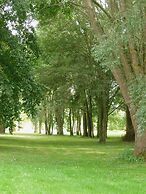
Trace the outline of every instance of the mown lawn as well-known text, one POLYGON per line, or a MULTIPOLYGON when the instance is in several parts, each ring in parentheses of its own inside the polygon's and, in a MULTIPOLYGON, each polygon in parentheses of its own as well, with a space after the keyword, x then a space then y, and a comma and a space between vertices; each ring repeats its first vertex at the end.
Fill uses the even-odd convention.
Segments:
POLYGON ((128 162, 119 158, 119 155, 126 149, 132 148, 132 143, 124 143, 118 138, 110 138, 106 144, 104 145, 99 144, 96 139, 89 139, 77 137, 61 137, 53 136, 49 137, 36 135, 16 135, 10 136, 6 135, 4 136, 0 136, 0 194, 146 194, 146 163, 128 162))

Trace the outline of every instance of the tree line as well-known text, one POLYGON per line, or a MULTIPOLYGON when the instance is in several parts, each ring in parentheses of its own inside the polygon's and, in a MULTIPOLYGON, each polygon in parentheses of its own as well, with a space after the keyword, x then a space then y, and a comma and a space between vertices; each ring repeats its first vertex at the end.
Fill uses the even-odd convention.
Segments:
MULTIPOLYGON (((2 125, 9 126, 13 121, 18 119, 21 111, 27 112, 28 114, 40 112, 41 108, 44 112, 46 131, 49 135, 54 117, 58 128, 58 133, 62 134, 64 120, 67 114, 68 126, 72 135, 73 124, 76 119, 77 123, 77 130, 80 134, 81 118, 83 119, 84 136, 93 137, 93 121, 96 120, 97 124, 98 133, 101 142, 106 140, 108 117, 112 111, 123 103, 126 111, 127 134, 133 134, 130 136, 135 137, 135 155, 143 155, 145 152, 145 144, 146 140, 145 125, 146 112, 145 103, 145 89, 146 41, 145 33, 146 29, 145 21, 146 17, 146 5, 145 0, 134 1, 130 0, 112 0, 104 1, 88 0, 80 1, 82 0, 66 1, 62 0, 42 1, 25 1, 21 3, 12 0, 8 2, 3 0, 1 4, 1 33, 3 38, 1 41, 1 59, 3 56, 3 61, 1 60, 2 87, 0 96, 1 106, 4 105, 1 109, 0 117, 2 125), (32 25, 33 17, 39 22, 38 26, 35 30, 32 25), (5 87, 8 88, 8 86, 12 88, 7 94, 5 87), (34 109, 40 100, 41 106, 34 109), (10 64, 9 73, 5 68, 10 64), (16 78, 17 73, 21 79, 16 78), (20 63, 20 69, 17 67, 20 63)), ((38 116, 33 116, 34 121, 38 116)))

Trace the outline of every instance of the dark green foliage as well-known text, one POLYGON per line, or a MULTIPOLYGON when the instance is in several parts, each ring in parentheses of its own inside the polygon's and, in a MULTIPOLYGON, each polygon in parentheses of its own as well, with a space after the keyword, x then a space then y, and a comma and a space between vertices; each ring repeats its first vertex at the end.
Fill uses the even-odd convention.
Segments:
POLYGON ((35 13, 35 15, 40 22, 40 25, 45 26, 43 25, 48 25, 48 24, 50 20, 55 18, 61 13, 65 15, 67 16, 65 17, 70 17, 72 15, 72 11, 74 7, 73 6, 71 2, 67 0, 48 0, 50 1, 44 0, 40 1, 38 0, 36 1, 32 0, 33 4, 33 10, 35 13))
POLYGON ((127 162, 134 163, 144 163, 144 157, 142 156, 140 157, 134 156, 133 150, 131 149, 126 149, 126 151, 125 149, 121 155, 120 153, 119 159, 120 159, 127 162))
POLYGON ((23 4, 20 4, 19 1, 13 1, 8 3, 3 1, 3 4, 1 4, 0 25, 0 38, 1 36, 0 43, 0 122, 3 123, 5 127, 12 127, 14 121, 19 119, 20 112, 23 110, 29 114, 34 114, 35 110, 35 105, 39 103, 40 99, 40 86, 36 84, 35 79, 33 75, 33 67, 36 62, 36 56, 31 47, 33 39, 29 40, 29 36, 33 36, 31 29, 24 26, 23 25, 27 18, 26 16, 27 14, 26 10, 20 9, 23 4))
MULTIPOLYGON (((65 116, 67 119, 69 112, 68 114, 68 109, 71 109, 75 118, 78 117, 78 112, 85 113, 87 117, 88 127, 91 135, 91 131, 93 127, 93 119, 96 120, 98 116, 100 106, 100 105, 106 103, 105 108, 106 113, 107 117, 110 106, 109 97, 109 91, 111 90, 113 78, 110 71, 99 65, 101 61, 95 61, 92 55, 92 48, 94 44, 94 36, 89 27, 84 17, 79 13, 79 14, 72 10, 72 17, 68 18, 66 15, 59 11, 55 16, 55 18, 49 17, 45 20, 49 22, 49 26, 42 22, 42 20, 40 17, 41 23, 38 29, 37 33, 38 37, 38 43, 40 46, 40 54, 39 63, 40 65, 37 70, 38 76, 42 85, 43 83, 47 91, 53 91, 53 98, 55 106, 60 106, 60 103, 67 110, 65 116), (106 97, 104 102, 101 100, 103 96, 106 97)), ((103 114, 101 110, 101 114, 103 114)))
POLYGON ((131 97, 134 103, 137 107, 137 113, 138 123, 139 133, 143 134, 142 133, 144 132, 146 124, 146 107, 145 109, 146 101, 146 89, 145 91, 146 83, 146 76, 139 76, 139 78, 138 76, 136 80, 136 78, 132 80, 129 84, 130 91, 131 97), (143 108, 140 108, 141 107, 143 108))

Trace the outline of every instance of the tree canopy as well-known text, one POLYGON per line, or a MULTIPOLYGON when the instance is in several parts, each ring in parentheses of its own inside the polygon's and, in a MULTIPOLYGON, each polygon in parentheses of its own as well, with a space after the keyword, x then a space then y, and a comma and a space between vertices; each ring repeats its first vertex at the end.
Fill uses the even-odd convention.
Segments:
POLYGON ((146 5, 145 0, 126 0, 107 0, 103 1, 91 0, 73 0, 75 1, 57 0, 44 1, 25 0, 21 2, 13 0, 9 1, 1 0, 1 27, 0 32, 1 38, 0 71, 1 77, 0 84, 0 99, 1 103, 0 116, 1 122, 7 126, 19 117, 19 113, 23 110, 28 113, 34 112, 35 105, 39 103, 40 97, 40 84, 43 88, 43 95, 44 97, 42 105, 45 111, 46 127, 49 113, 50 102, 54 107, 51 117, 54 117, 59 128, 62 130, 66 112, 67 112, 71 130, 71 124, 76 119, 79 124, 83 118, 84 133, 92 137, 93 121, 96 116, 98 126, 97 126, 101 141, 105 141, 108 121, 108 116, 114 103, 119 103, 117 99, 118 92, 118 86, 129 111, 129 115, 135 132, 135 154, 140 155, 145 153, 146 132, 145 127, 146 113, 145 100, 146 58, 146 5), (33 24, 36 20, 39 26, 35 29, 33 24), (78 119, 80 115, 80 122, 78 119))
POLYGON ((0 15, 0 76, 0 120, 1 124, 5 127, 12 127, 15 120, 19 119, 20 112, 24 111, 30 114, 34 113, 35 109, 35 105, 39 103, 40 97, 40 86, 36 83, 35 78, 33 74, 33 69, 37 60, 37 56, 32 47, 33 41, 34 41, 33 36, 34 36, 32 27, 26 24, 29 19, 26 12, 22 11, 19 6, 23 6, 16 1, 12 1, 8 2, 2 0, 0 10, 1 10, 0 15))

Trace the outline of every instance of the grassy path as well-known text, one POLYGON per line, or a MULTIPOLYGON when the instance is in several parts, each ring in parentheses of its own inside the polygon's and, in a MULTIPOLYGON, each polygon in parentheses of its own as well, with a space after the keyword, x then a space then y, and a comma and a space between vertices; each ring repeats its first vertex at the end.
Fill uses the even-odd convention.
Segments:
POLYGON ((118 158, 119 154, 125 149, 132 147, 132 144, 124 143, 118 138, 109 139, 105 145, 100 145, 96 140, 73 137, 60 137, 54 136, 50 137, 42 136, 24 136, 15 135, 13 136, 0 136, 0 194, 146 194, 146 163, 132 163, 123 161, 118 158))

